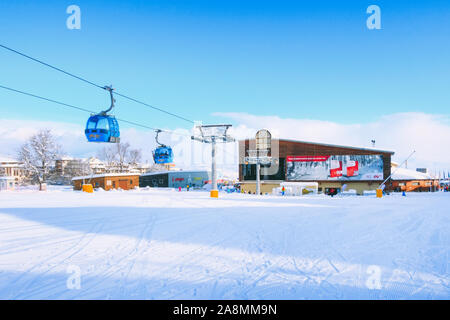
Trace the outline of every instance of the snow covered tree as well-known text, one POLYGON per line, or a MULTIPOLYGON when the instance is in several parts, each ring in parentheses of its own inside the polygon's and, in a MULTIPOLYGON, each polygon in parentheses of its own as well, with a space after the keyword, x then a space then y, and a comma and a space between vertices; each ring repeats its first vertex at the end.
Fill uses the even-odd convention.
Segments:
POLYGON ((45 183, 50 175, 55 161, 61 153, 61 148, 55 141, 55 139, 50 130, 41 130, 30 138, 20 149, 18 155, 18 160, 23 162, 25 170, 32 176, 33 180, 39 182, 40 190, 44 190, 45 183))

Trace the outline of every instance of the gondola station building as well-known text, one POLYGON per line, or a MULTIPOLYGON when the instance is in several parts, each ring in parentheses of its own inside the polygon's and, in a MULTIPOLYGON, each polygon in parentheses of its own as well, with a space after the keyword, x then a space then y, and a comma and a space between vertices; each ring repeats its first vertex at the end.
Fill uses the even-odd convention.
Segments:
MULTIPOLYGON (((384 180, 391 175, 391 158, 394 152, 372 148, 364 148, 280 139, 271 139, 269 148, 270 164, 261 165, 260 174, 260 193, 269 194, 284 182, 318 182, 318 193, 328 193, 332 189, 338 192, 355 190, 358 195, 370 190, 376 190, 384 180)), ((256 193, 256 164, 246 161, 257 144, 256 139, 239 140, 239 180, 241 184, 241 191, 245 193, 256 193)))

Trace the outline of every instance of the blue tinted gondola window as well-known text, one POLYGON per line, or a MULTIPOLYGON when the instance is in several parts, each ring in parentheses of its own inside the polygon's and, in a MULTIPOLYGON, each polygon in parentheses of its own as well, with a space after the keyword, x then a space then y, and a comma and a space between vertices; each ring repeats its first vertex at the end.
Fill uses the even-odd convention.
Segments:
POLYGON ((92 120, 89 121, 87 125, 87 129, 95 129, 97 122, 98 121, 96 121, 92 119, 92 120))
POLYGON ((97 124, 96 128, 99 129, 104 129, 109 130, 109 126, 108 119, 106 118, 100 118, 97 123, 97 124))

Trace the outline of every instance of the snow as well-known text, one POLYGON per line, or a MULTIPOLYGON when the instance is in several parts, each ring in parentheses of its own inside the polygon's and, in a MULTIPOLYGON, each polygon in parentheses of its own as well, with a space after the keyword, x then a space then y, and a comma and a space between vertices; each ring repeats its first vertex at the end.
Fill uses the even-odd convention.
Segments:
POLYGON ((208 171, 204 170, 174 170, 170 169, 172 170, 160 171, 148 172, 140 175, 143 176, 148 176, 164 174, 177 173, 188 173, 186 174, 193 173, 208 173, 208 171))
POLYGON ((392 168, 392 180, 426 180, 435 179, 430 175, 420 172, 404 168, 397 167, 399 168, 392 168))
POLYGON ((85 193, 72 191, 70 187, 53 187, 44 193, 30 188, 0 193, 0 299, 450 299, 449 259, 450 239, 449 193, 408 193, 406 197, 395 194, 378 199, 374 196, 336 196, 332 198, 322 195, 295 197, 262 196, 220 193, 220 199, 209 198, 209 193, 200 191, 179 192, 172 189, 143 189, 130 191, 85 193), (71 282, 79 271, 80 289, 71 282))
POLYGON ((16 163, 20 161, 14 159, 10 157, 2 156, 0 154, 0 163, 6 163, 11 162, 16 163))
POLYGON ((89 179, 96 178, 109 177, 113 177, 132 176, 138 176, 141 174, 139 173, 134 173, 128 172, 130 173, 108 173, 98 174, 83 176, 77 176, 72 178, 72 181, 76 180, 89 179))

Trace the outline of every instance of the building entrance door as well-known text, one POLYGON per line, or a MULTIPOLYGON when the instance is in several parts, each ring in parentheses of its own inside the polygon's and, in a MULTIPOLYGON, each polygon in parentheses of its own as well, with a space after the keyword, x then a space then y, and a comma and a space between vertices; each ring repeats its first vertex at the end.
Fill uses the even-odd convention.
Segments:
POLYGON ((119 188, 123 189, 124 190, 128 190, 128 180, 119 180, 119 188))

